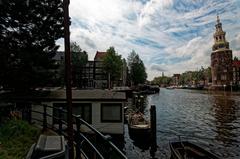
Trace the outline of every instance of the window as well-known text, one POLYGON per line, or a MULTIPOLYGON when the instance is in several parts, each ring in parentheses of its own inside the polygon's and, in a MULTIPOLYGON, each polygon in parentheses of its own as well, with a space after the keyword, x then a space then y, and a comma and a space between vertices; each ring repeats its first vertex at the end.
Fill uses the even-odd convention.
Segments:
POLYGON ((221 80, 226 80, 226 75, 221 75, 221 80))
POLYGON ((74 103, 72 104, 73 106, 73 114, 80 115, 81 115, 82 119, 86 121, 91 124, 92 122, 92 112, 91 103, 74 103))
POLYGON ((122 122, 122 104, 120 103, 102 103, 101 106, 101 122, 122 122))
MULTIPOLYGON (((81 118, 87 122, 91 124, 92 122, 92 110, 91 103, 72 103, 72 113, 76 115, 81 115, 81 118)), ((53 107, 55 107, 62 108, 66 110, 66 103, 53 103, 53 107)), ((53 117, 58 117, 59 111, 58 113, 58 109, 54 109, 53 115, 55 116, 53 117)), ((64 120, 67 121, 67 114, 65 113, 62 114, 64 120)), ((54 119, 52 119, 56 122, 55 123, 57 122, 55 118, 54 119)), ((74 121, 75 123, 75 120, 74 121)))

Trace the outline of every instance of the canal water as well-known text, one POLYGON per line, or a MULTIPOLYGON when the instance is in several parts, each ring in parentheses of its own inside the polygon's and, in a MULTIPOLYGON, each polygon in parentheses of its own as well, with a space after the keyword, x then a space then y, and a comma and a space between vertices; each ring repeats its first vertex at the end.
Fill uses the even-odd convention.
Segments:
MULTIPOLYGON (((190 90, 178 89, 169 90, 167 89, 161 88, 160 92, 161 93, 147 96, 145 100, 145 114, 148 118, 150 105, 156 105, 157 117, 157 142, 158 146, 156 154, 157 158, 166 159, 170 157, 169 141, 179 141, 179 137, 183 140, 187 140, 197 144, 225 159, 240 159, 240 93, 220 92, 214 92, 190 90)), ((149 148, 144 145, 137 145, 129 138, 127 125, 125 125, 125 150, 127 157, 131 159, 140 158, 150 158, 149 148)))

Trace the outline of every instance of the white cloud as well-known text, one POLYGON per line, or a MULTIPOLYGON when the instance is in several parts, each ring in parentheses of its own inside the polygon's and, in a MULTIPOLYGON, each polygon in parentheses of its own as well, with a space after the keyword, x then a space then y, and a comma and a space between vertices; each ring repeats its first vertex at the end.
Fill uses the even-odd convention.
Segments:
MULTIPOLYGON (((235 0, 211 0, 207 1, 203 0, 196 1, 188 0, 150 0, 144 4, 137 0, 89 0, 85 1, 75 0, 71 0, 70 7, 70 14, 72 22, 71 29, 71 40, 77 42, 82 48, 88 52, 90 60, 93 58, 97 50, 104 51, 110 46, 114 46, 120 55, 121 54, 125 59, 133 49, 138 53, 144 62, 148 72, 149 79, 161 74, 161 69, 166 70, 165 75, 170 75, 174 73, 180 73, 189 70, 194 70, 201 67, 210 65, 211 47, 213 43, 212 35, 215 29, 216 13, 219 12, 223 25, 224 30, 227 32, 227 38, 233 51, 233 55, 239 55, 240 36, 239 32, 240 28, 240 10, 239 12, 240 4, 235 0), (149 43, 138 42, 138 39, 145 40, 149 43), (178 62, 176 59, 180 59, 178 62)), ((63 51, 63 40, 58 41, 63 51)))

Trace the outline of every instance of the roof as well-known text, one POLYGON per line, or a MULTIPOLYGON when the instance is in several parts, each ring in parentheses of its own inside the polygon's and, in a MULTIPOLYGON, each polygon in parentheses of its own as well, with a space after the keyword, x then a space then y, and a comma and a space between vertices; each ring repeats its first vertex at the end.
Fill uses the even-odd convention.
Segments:
POLYGON ((234 60, 233 62, 233 66, 238 67, 240 67, 240 60, 234 60))
MULTIPOLYGON (((125 93, 118 92, 114 92, 109 90, 101 90, 95 89, 93 90, 72 90, 72 98, 77 100, 81 99, 81 100, 85 99, 83 100, 125 100, 126 98, 125 93)), ((51 92, 50 96, 61 99, 61 98, 65 99, 66 98, 66 94, 65 90, 59 90, 57 91, 51 92)))
POLYGON ((101 52, 97 51, 94 58, 95 62, 97 60, 103 60, 103 59, 107 54, 107 52, 101 52))
MULTIPOLYGON (((65 101, 66 99, 66 90, 64 89, 58 89, 60 90, 36 91, 34 93, 26 94, 7 93, 1 93, 0 96, 0 100, 4 101, 5 100, 13 100, 36 101, 65 101)), ((102 90, 94 89, 92 90, 72 90, 72 97, 73 101, 125 101, 126 99, 126 94, 123 92, 116 92, 109 90, 102 90)))
POLYGON ((179 74, 173 74, 174 77, 179 77, 181 75, 179 74))

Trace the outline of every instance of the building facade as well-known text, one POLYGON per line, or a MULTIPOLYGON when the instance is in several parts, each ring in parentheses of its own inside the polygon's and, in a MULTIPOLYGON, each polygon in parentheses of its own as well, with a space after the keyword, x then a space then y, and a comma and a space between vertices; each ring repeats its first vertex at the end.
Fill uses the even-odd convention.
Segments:
POLYGON ((234 60, 233 63, 233 85, 238 86, 240 86, 240 60, 234 60))
POLYGON ((172 76, 173 81, 173 85, 178 86, 179 84, 180 74, 173 74, 173 78, 172 76))
POLYGON ((103 89, 107 88, 108 81, 107 79, 107 75, 104 70, 103 65, 103 58, 108 54, 105 52, 101 52, 97 51, 96 53, 93 61, 88 61, 86 65, 82 69, 81 80, 82 78, 83 83, 82 88, 90 88, 103 89))
POLYGON ((217 24, 215 25, 216 29, 216 30, 213 36, 214 38, 214 45, 212 46, 211 61, 212 84, 213 87, 224 87, 228 86, 232 84, 233 76, 232 57, 232 50, 229 49, 229 41, 228 43, 225 37, 226 33, 222 28, 222 24, 220 21, 219 16, 217 16, 217 24))

